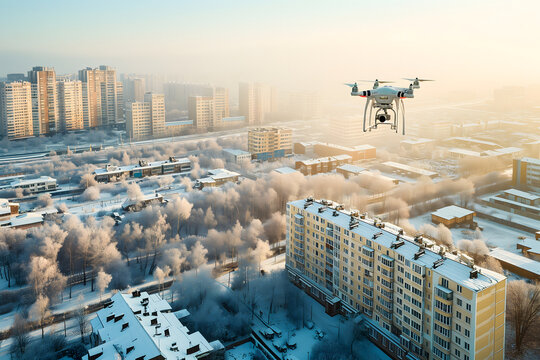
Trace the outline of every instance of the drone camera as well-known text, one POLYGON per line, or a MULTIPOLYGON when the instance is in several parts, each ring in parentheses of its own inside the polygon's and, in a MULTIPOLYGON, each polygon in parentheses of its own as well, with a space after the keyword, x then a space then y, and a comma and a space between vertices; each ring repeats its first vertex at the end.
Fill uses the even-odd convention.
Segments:
POLYGON ((378 115, 377 116, 377 120, 382 123, 383 123, 390 120, 390 114, 380 114, 378 115))

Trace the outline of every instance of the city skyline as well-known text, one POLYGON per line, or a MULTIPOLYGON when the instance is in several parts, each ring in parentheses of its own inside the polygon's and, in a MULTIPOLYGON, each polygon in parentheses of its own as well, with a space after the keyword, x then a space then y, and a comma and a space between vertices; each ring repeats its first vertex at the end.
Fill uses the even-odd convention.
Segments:
POLYGON ((532 0, 508 4, 502 1, 455 2, 442 4, 422 1, 404 4, 392 1, 381 4, 368 4, 361 2, 341 2, 339 6, 325 2, 306 2, 261 4, 244 1, 191 3, 187 2, 161 2, 149 8, 144 2, 119 2, 110 3, 98 2, 90 8, 71 2, 61 2, 63 18, 52 26, 43 19, 55 18, 52 8, 38 2, 5 4, 7 12, 26 15, 27 25, 21 27, 16 16, 4 19, 0 28, 6 33, 17 25, 17 35, 0 39, 1 56, 0 69, 10 73, 39 64, 55 67, 58 73, 76 72, 80 66, 95 66, 106 63, 124 73, 158 73, 175 75, 188 82, 211 82, 226 86, 239 81, 261 81, 289 87, 316 87, 328 92, 337 91, 342 82, 365 77, 383 76, 394 79, 415 75, 436 78, 439 82, 433 86, 455 89, 464 84, 483 82, 488 89, 506 85, 535 84, 540 82, 540 76, 529 71, 538 61, 540 52, 532 46, 538 29, 534 17, 540 5, 532 0), (36 29, 48 41, 36 41, 36 29), (86 21, 96 25, 92 28, 79 26, 86 21), (114 31, 114 39, 106 35, 114 31))

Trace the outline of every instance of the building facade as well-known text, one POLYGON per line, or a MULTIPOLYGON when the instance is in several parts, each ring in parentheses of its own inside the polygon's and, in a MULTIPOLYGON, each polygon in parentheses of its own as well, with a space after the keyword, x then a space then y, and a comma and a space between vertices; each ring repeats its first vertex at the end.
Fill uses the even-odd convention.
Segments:
POLYGON ((325 200, 317 201, 308 198, 287 203, 287 230, 286 267, 290 279, 326 307, 327 313, 361 314, 368 329, 370 339, 398 359, 504 359, 506 279, 503 275, 474 266, 472 259, 466 255, 445 252, 445 248, 419 236, 414 238, 404 235, 402 229, 390 224, 371 219, 355 211, 347 211, 340 205, 325 200))
POLYGON ((165 108, 164 97, 162 94, 146 93, 143 102, 133 102, 128 105, 126 111, 126 129, 131 140, 135 140, 148 139, 154 137, 159 137, 165 135, 165 108))
POLYGON ((59 119, 59 130, 64 131, 79 130, 84 128, 84 119, 83 102, 82 85, 82 81, 59 81, 57 84, 59 119))
POLYGON ((239 83, 239 105, 240 115, 245 117, 247 124, 254 125, 259 125, 264 123, 267 115, 275 111, 276 103, 276 96, 275 91, 272 87, 259 83, 239 83))
POLYGON ((58 131, 58 102, 57 95, 56 74, 54 69, 40 66, 36 66, 30 71, 28 71, 28 79, 32 86, 32 104, 34 135, 39 135, 52 133, 58 131))
POLYGON ((530 187, 540 192, 540 159, 527 157, 520 159, 513 159, 513 182, 514 186, 519 187, 530 187))
POLYGON ((4 136, 11 139, 23 138, 33 136, 34 133, 32 111, 32 88, 30 82, 12 82, 10 83, 0 83, 0 136, 4 136))
POLYGON ((193 121, 193 125, 198 129, 208 129, 214 127, 214 101, 213 97, 209 96, 193 96, 189 98, 188 106, 189 110, 189 118, 193 121))
POLYGON ((252 155, 253 159, 264 161, 267 160, 271 160, 292 154, 292 129, 280 127, 263 127, 259 128, 253 128, 248 130, 248 150, 252 155))
POLYGON ((222 87, 216 87, 214 90, 213 100, 214 100, 213 108, 214 114, 214 120, 213 127, 221 127, 223 122, 222 120, 225 118, 229 118, 230 114, 229 107, 229 94, 227 89, 222 87))
POLYGON ((123 115, 122 113, 123 105, 120 104, 119 95, 123 88, 116 78, 116 71, 108 66, 101 65, 98 69, 87 68, 79 71, 79 80, 83 81, 84 117, 85 127, 90 128, 100 126, 113 126, 123 121, 123 115))

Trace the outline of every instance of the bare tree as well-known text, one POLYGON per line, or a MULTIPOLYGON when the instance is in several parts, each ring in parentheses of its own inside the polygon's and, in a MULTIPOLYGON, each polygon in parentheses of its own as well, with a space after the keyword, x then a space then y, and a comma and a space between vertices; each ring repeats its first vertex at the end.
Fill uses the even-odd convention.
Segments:
POLYGON ((158 292, 162 291, 161 292, 161 296, 163 297, 163 284, 165 277, 166 277, 170 274, 171 270, 169 266, 165 266, 162 270, 159 266, 157 266, 154 272, 154 278, 158 280, 158 292))
POLYGON ((81 338, 81 342, 85 343, 84 338, 85 333, 88 331, 88 320, 86 311, 86 307, 83 302, 83 298, 81 294, 77 299, 77 307, 74 314, 80 332, 81 338))
POLYGON ((41 329, 42 337, 44 339, 44 328, 47 322, 48 317, 50 316, 49 305, 49 299, 41 294, 37 298, 34 304, 30 307, 29 312, 29 316, 33 321, 37 321, 41 329))
POLYGON ((16 314, 12 326, 10 330, 10 335, 13 339, 12 345, 11 352, 20 357, 21 355, 25 353, 26 347, 28 346, 30 339, 28 332, 29 331, 27 322, 20 314, 16 314))
POLYGON ((508 282, 508 296, 507 315, 516 335, 514 340, 517 353, 521 353, 525 344, 531 335, 535 335, 534 329, 536 328, 540 320, 540 285, 529 284, 522 280, 508 282))
POLYGON ((206 256, 208 252, 208 250, 199 242, 201 241, 197 241, 193 246, 190 251, 189 260, 190 265, 196 270, 196 274, 198 274, 198 268, 202 265, 206 263, 206 256))

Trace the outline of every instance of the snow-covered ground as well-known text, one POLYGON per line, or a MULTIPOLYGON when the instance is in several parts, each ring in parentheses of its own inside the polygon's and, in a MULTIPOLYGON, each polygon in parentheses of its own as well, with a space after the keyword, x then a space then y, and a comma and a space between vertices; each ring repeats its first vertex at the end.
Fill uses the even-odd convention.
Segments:
MULTIPOLYGON (((519 253, 519 250, 516 249, 516 245, 520 237, 534 238, 534 234, 523 231, 485 219, 475 217, 475 220, 482 229, 482 238, 490 248, 499 247, 512 252, 519 253)), ((464 239, 471 240, 475 238, 475 232, 464 228, 451 228, 454 244, 457 244, 459 240, 464 239)), ((431 213, 427 213, 423 215, 409 219, 409 221, 417 230, 424 224, 429 224, 434 225, 431 221, 431 213)))

